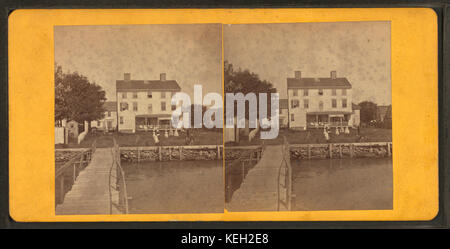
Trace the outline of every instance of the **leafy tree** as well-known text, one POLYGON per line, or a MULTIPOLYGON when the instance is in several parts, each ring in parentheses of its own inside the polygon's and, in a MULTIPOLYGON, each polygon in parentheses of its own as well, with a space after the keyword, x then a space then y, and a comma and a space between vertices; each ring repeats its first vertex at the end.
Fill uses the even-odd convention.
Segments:
MULTIPOLYGON (((225 93, 238 93, 240 92, 244 94, 251 93, 256 93, 258 104, 259 102, 259 93, 267 93, 267 99, 268 107, 267 114, 270 115, 270 93, 275 93, 276 90, 271 83, 265 80, 261 80, 258 75, 254 73, 249 71, 248 69, 242 70, 239 68, 238 70, 234 70, 233 65, 226 60, 224 63, 224 89, 225 93)), ((246 118, 248 118, 248 103, 246 103, 246 118)), ((224 107, 226 110, 226 98, 224 98, 224 107)), ((237 108, 235 104, 235 114, 237 108)), ((259 107, 257 110, 259 111, 259 107)))
POLYGON ((56 70, 55 71, 55 121, 59 127, 61 125, 60 121, 64 119, 68 119, 68 108, 64 100, 65 91, 63 83, 63 74, 62 67, 57 65, 55 65, 56 70))
POLYGON ((368 123, 373 120, 376 120, 377 116, 377 104, 374 103, 370 101, 364 101, 360 103, 359 102, 360 110, 360 121, 363 123, 368 123))
POLYGON ((90 82, 86 77, 76 72, 70 73, 63 73, 61 66, 56 66, 55 77, 55 119, 60 120, 64 119, 77 121, 77 122, 81 123, 87 120, 90 126, 90 121, 97 120, 103 118, 105 110, 102 106, 106 100, 105 96, 105 92, 100 86, 90 82))

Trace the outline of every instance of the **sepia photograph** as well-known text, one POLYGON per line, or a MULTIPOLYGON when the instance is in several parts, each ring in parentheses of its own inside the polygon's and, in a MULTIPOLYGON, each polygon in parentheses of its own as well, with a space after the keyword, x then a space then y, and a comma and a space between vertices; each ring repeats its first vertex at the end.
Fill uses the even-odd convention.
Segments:
POLYGON ((75 26, 54 26, 55 76, 55 209, 56 215, 112 214, 222 213, 224 208, 223 137, 222 126, 208 128, 197 122, 196 116, 208 113, 221 122, 222 112, 222 101, 201 101, 205 93, 216 93, 215 97, 222 96, 222 26, 218 24, 163 24, 155 25, 75 26), (186 110, 181 118, 185 126, 174 124, 173 113, 182 107, 186 110), (185 96, 183 103, 173 103, 174 95, 185 96))
POLYGON ((390 22, 373 22, 297 23, 269 24, 236 24, 223 26, 224 45, 224 89, 226 94, 244 93, 245 97, 241 99, 241 103, 235 102, 225 106, 225 112, 230 115, 230 121, 224 131, 225 155, 226 209, 232 212, 255 211, 369 210, 393 210, 392 130, 390 22), (269 129, 275 130, 276 136, 269 139, 262 134, 269 129), (245 113, 241 118, 235 113, 240 104, 245 113), (265 106, 260 104, 270 102, 265 106))

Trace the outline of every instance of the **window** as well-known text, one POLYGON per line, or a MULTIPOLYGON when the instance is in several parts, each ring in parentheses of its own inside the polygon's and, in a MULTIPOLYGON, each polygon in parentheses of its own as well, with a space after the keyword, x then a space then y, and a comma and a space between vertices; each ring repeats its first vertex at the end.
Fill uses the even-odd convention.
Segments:
POLYGON ((347 107, 347 99, 342 99, 342 107, 345 108, 347 107))
POLYGON ((320 101, 319 104, 319 109, 322 110, 323 108, 323 101, 320 101))
POLYGON ((342 89, 342 95, 345 96, 347 95, 347 93, 346 89, 342 89))
POLYGON ((124 124, 124 121, 122 115, 120 118, 120 124, 124 124))
POLYGON ((337 100, 336 99, 332 99, 332 108, 336 108, 337 106, 337 100))
POLYGON ((161 111, 166 111, 166 102, 162 101, 164 102, 161 102, 161 111))
POLYGON ((291 100, 291 108, 295 108, 299 107, 299 100, 291 100))
POLYGON ((291 120, 292 122, 295 121, 294 114, 291 114, 291 120))
POLYGON ((166 93, 165 92, 161 92, 161 97, 162 99, 166 98, 166 93))
POLYGON ((332 96, 336 96, 336 89, 332 89, 332 96))
POLYGON ((309 92, 308 89, 304 89, 303 92, 303 96, 308 96, 309 92))
POLYGON ((125 99, 127 98, 127 93, 125 92, 122 93, 122 98, 125 99))
POLYGON ((137 102, 133 102, 133 111, 138 111, 138 103, 137 102))
POLYGON ((177 105, 171 105, 171 110, 174 111, 175 111, 177 107, 175 106, 177 105))
POLYGON ((152 98, 152 92, 149 91, 147 94, 148 98, 152 98))
POLYGON ((138 98, 138 93, 137 92, 133 92, 133 97, 134 99, 138 98))
POLYGON ((323 89, 319 89, 318 91, 318 95, 323 95, 323 89))
POLYGON ((293 91, 293 96, 298 96, 298 90, 296 89, 294 90, 293 91))
POLYGON ((153 111, 152 104, 148 104, 148 112, 150 115, 153 111))
POLYGON ((110 117, 111 117, 111 112, 109 110, 107 116, 110 117))
POLYGON ((304 109, 308 109, 309 107, 309 101, 310 100, 307 99, 303 100, 304 105, 304 109))
POLYGON ((100 121, 97 121, 97 126, 100 126, 100 121))
POLYGON ((120 110, 123 111, 128 110, 128 103, 124 102, 123 102, 121 103, 120 104, 120 110))

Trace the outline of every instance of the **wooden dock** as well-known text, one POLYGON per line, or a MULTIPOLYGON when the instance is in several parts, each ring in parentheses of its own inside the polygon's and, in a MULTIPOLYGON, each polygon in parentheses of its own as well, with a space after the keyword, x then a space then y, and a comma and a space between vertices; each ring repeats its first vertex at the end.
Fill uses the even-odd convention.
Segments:
MULTIPOLYGON (((283 145, 272 145, 270 146, 266 146, 259 162, 250 170, 239 188, 234 193, 231 200, 227 206, 227 210, 232 212, 247 211, 275 211, 280 210, 279 200, 282 194, 287 192, 280 191, 280 167, 283 161, 284 156, 283 149, 284 151, 283 145)), ((282 189, 288 187, 282 185, 282 189)))
MULTIPOLYGON (((95 151, 89 164, 84 170, 80 172, 74 184, 69 192, 65 195, 63 203, 56 206, 56 214, 59 215, 104 214, 111 214, 111 199, 116 202, 119 197, 118 192, 114 188, 110 189, 111 183, 110 176, 115 179, 117 172, 113 163, 113 152, 111 148, 97 148, 95 151)), ((112 209, 112 213, 120 213, 114 206, 112 209)))

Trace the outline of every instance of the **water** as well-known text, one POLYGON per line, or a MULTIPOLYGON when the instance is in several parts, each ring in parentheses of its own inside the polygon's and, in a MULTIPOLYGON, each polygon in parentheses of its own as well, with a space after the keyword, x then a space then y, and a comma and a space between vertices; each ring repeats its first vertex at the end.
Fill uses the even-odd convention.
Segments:
POLYGON ((296 196, 295 205, 295 210, 389 210, 393 208, 392 158, 356 158, 352 159, 296 160, 292 160, 291 164, 293 168, 293 192, 296 196))
POLYGON ((130 204, 130 213, 138 214, 159 213, 208 213, 223 212, 224 206, 224 189, 222 161, 170 161, 166 162, 148 162, 136 164, 134 163, 122 163, 126 177, 127 189, 128 195, 132 197, 130 204))

